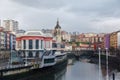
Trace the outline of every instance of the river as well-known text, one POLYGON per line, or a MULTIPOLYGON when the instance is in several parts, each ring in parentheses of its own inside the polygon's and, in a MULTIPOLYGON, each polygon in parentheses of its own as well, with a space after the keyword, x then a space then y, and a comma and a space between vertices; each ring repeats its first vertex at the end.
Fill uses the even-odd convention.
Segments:
MULTIPOLYGON (((38 72, 36 73, 32 73, 32 75, 25 75, 27 76, 23 79, 23 78, 17 80, 98 80, 99 80, 99 66, 96 64, 87 63, 85 62, 75 61, 73 65, 68 65, 63 69, 60 71, 56 71, 58 72, 43 74, 42 72, 42 74, 38 72)), ((106 76, 105 72, 106 72, 104 68, 102 68, 100 72, 101 72, 100 80, 106 80, 105 79, 105 74, 106 76)), ((120 79, 115 79, 118 80, 120 79)), ((12 80, 14 80, 13 78, 12 80)), ((112 80, 111 78, 110 80, 112 80)))
MULTIPOLYGON (((67 66, 67 72, 64 74, 66 75, 64 79, 62 80, 99 80, 99 68, 98 65, 87 63, 82 62, 78 61, 77 61, 73 64, 75 65, 71 65, 67 66)), ((103 77, 102 72, 100 75, 102 76, 100 76, 101 80, 104 80, 104 75, 103 77)))

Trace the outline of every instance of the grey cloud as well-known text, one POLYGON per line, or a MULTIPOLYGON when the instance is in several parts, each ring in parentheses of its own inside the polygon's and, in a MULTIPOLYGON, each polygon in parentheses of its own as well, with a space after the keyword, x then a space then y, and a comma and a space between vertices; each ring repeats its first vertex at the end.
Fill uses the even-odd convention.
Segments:
MULTIPOLYGON (((0 9, 1 9, 0 14, 5 19, 7 15, 8 17, 13 19, 13 18, 19 21, 21 28, 28 29, 37 29, 46 28, 53 29, 56 23, 56 20, 59 16, 60 24, 63 30, 69 31, 88 32, 103 32, 112 31, 114 28, 112 26, 116 25, 116 27, 115 29, 117 29, 120 27, 117 27, 120 23, 119 16, 120 18, 120 4, 119 6, 120 0, 2 0, 4 3, 2 6, 2 8, 0 4, 0 9), (7 1, 8 6, 4 5, 7 1), (108 29, 104 29, 107 25, 108 29), (10 14, 7 14, 8 13, 10 14), (109 18, 110 17, 112 18, 109 18)), ((1 1, 0 2, 1 3, 1 1)))
POLYGON ((79 15, 79 14, 83 15, 96 16, 107 17, 114 16, 112 17, 116 16, 120 16, 117 14, 120 14, 119 7, 120 7, 119 3, 120 1, 118 0, 86 0, 82 1, 80 3, 80 1, 76 4, 71 4, 71 7, 69 11, 72 12, 73 12, 79 15))
POLYGON ((41 9, 41 8, 46 9, 55 9, 57 10, 61 8, 65 8, 65 6, 68 6, 69 7, 67 11, 70 12, 75 13, 73 14, 80 15, 78 14, 82 15, 97 16, 102 16, 100 17, 104 16, 102 17, 107 16, 105 17, 115 16, 115 17, 119 16, 120 13, 119 8, 120 7, 119 3, 120 1, 118 0, 49 0, 51 1, 47 0, 11 0, 13 1, 20 4, 27 6, 36 8, 41 9))
POLYGON ((52 8, 53 9, 60 8, 65 5, 64 2, 64 0, 11 0, 13 1, 20 4, 31 7, 38 8, 51 9, 52 8))

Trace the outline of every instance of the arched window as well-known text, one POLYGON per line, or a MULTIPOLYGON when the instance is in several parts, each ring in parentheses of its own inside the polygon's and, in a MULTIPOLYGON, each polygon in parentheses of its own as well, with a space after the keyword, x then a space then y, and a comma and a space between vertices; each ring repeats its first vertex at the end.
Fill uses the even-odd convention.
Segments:
POLYGON ((21 55, 21 57, 25 57, 25 51, 20 51, 21 55))
POLYGON ((39 57, 39 51, 36 52, 36 57, 39 57))
POLYGON ((25 56, 25 51, 21 52, 23 53, 22 56, 25 57, 26 55, 25 56))

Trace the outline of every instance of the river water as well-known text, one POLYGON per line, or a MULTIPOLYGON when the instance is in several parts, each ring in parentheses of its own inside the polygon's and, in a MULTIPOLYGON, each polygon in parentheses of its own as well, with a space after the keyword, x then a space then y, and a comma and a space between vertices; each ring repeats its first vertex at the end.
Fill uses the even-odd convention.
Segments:
MULTIPOLYGON (((80 62, 81 61, 77 61, 73 64, 75 65, 69 65, 67 66, 67 70, 65 74, 64 73, 65 77, 61 80, 99 80, 99 73, 99 69, 98 65, 88 63, 80 62)), ((101 72, 100 76, 101 74, 100 79, 102 80, 106 80, 104 79, 105 77, 102 73, 102 71, 100 71, 101 72)))
MULTIPOLYGON (((51 73, 40 76, 37 74, 33 74, 34 76, 33 77, 35 78, 29 78, 26 80, 34 80, 32 79, 37 80, 99 80, 99 68, 98 65, 95 64, 85 63, 79 61, 75 61, 73 65, 67 65, 66 68, 65 68, 62 70, 51 74, 51 73)), ((102 71, 101 69, 101 74, 100 78, 102 78, 100 80, 105 80, 105 78, 104 74, 105 76, 104 71, 105 73, 104 68, 102 71)))
MULTIPOLYGON (((75 61, 73 65, 67 65, 66 67, 59 71, 51 73, 52 72, 50 72, 46 74, 42 73, 42 74, 38 72, 39 73, 32 73, 32 75, 26 75, 24 79, 21 77, 22 78, 17 80, 99 80, 99 66, 96 64, 87 63, 85 62, 75 61)), ((105 75, 106 71, 103 67, 100 72, 101 73, 100 80, 105 80, 106 74, 105 75)), ((120 79, 115 79, 118 80, 120 79)), ((13 78, 12 80, 14 80, 13 78)), ((111 78, 110 80, 112 80, 111 78)))

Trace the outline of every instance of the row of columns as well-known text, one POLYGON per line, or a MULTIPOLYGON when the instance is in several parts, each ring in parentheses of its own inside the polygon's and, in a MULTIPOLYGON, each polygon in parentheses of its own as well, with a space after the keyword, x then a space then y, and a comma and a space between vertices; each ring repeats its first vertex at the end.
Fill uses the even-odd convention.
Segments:
MULTIPOLYGON (((52 48, 52 41, 48 41, 49 43, 49 47, 47 46, 45 46, 47 41, 39 40, 39 48, 38 49, 51 48, 52 48)), ((28 51, 29 47, 29 40, 26 40, 26 48, 28 51)), ((33 46, 32 44, 34 50, 35 48, 36 50, 36 40, 32 40, 33 42, 33 46)), ((24 45, 23 41, 25 40, 22 40, 21 43, 22 45, 21 46, 22 48, 20 49, 24 49, 24 45)))

